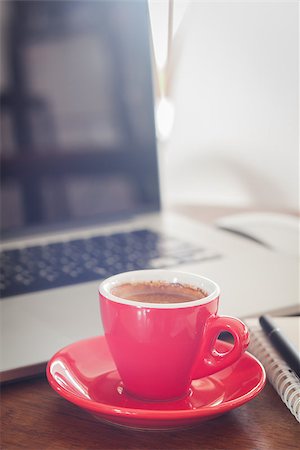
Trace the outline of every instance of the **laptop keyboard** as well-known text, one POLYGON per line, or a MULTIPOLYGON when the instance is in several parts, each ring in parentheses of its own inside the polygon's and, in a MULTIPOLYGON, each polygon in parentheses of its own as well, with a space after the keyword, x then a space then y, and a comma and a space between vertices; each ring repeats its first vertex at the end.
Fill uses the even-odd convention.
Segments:
POLYGON ((96 280, 100 280, 116 273, 133 270, 171 267, 179 264, 202 261, 221 257, 217 253, 149 230, 145 229, 123 233, 118 233, 43 245, 3 251, 0 257, 0 293, 2 298, 11 296, 81 283, 96 280))

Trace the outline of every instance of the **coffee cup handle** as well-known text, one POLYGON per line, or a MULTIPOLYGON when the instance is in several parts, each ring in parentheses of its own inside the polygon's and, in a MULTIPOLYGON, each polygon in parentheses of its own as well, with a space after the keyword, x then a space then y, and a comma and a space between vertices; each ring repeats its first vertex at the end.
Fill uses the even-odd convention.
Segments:
POLYGON ((238 319, 226 316, 217 316, 211 318, 205 332, 205 340, 200 352, 201 356, 201 360, 195 366, 193 374, 193 379, 204 377, 219 371, 229 366, 239 359, 248 346, 249 342, 249 333, 245 324, 238 319), (223 332, 228 332, 233 336, 234 340, 232 347, 228 352, 222 353, 218 352, 215 346, 217 338, 223 332))

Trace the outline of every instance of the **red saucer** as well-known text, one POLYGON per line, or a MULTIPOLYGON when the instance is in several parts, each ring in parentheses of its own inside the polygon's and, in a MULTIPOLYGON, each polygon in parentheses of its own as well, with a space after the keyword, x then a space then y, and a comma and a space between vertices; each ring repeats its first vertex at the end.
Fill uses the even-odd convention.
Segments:
MULTIPOLYGON (((146 402, 127 395, 123 390, 121 381, 109 351, 104 337, 96 337, 77 342, 66 347, 54 355, 47 365, 47 378, 52 388, 61 396, 82 408, 103 421, 118 425, 141 429, 169 429, 189 426, 201 421, 210 419, 242 405, 255 397, 263 388, 265 384, 265 372, 260 362, 247 352, 236 362, 231 366, 211 376, 193 381, 189 396, 183 399, 169 402, 146 402)), ((225 352, 230 348, 230 344, 218 340, 218 351, 225 352)))

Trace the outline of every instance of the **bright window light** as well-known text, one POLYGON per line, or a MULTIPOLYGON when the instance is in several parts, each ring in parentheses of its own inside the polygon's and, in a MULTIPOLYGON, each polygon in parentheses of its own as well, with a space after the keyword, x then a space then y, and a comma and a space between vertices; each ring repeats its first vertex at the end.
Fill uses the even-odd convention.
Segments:
POLYGON ((174 107, 172 102, 165 97, 162 97, 158 102, 156 110, 156 123, 158 138, 163 141, 168 139, 172 130, 173 126, 174 118, 174 107))

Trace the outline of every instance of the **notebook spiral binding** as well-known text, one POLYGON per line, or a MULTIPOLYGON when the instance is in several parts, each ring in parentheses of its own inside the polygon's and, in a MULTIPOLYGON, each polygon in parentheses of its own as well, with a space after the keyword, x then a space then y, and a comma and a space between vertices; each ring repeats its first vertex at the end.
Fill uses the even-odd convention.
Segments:
POLYGON ((300 380, 278 353, 267 340, 262 330, 258 328, 257 329, 250 331, 251 338, 248 350, 260 360, 264 366, 269 380, 283 401, 298 421, 300 423, 300 380))

